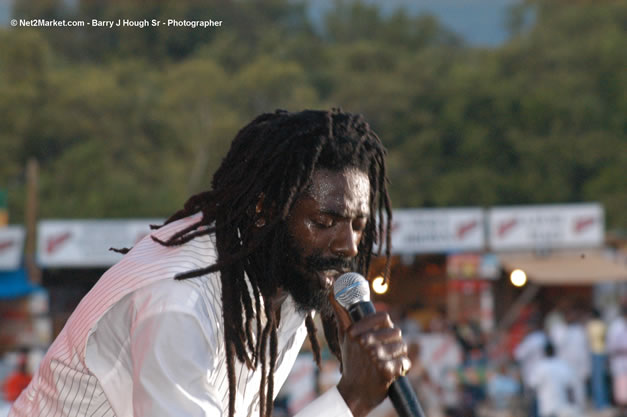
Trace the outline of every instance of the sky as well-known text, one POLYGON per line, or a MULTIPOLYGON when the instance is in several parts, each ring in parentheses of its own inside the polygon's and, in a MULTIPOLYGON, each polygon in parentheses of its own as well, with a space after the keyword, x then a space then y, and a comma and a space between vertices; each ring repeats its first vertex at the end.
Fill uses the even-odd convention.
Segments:
MULTIPOLYGON (((367 4, 376 4, 380 6, 385 14, 390 14, 403 7, 407 13, 413 16, 425 13, 435 16, 444 26, 460 35, 470 45, 477 46, 496 47, 508 40, 508 33, 506 27, 508 9, 522 1, 520 0, 361 0, 367 4)), ((308 0, 308 14, 316 26, 321 25, 325 13, 332 5, 335 0, 308 0)))
MULTIPOLYGON (((418 15, 422 13, 427 13, 436 17, 444 26, 460 35, 471 46, 496 47, 508 40, 508 34, 506 27, 507 12, 510 7, 521 2, 521 0, 362 0, 366 4, 378 4, 382 9, 384 13, 390 14, 402 7, 411 15, 418 15)), ((320 27, 325 13, 332 5, 335 0, 303 0, 308 2, 308 14, 316 27, 320 27)), ((14 0, 0 0, 0 26, 7 26, 11 16, 11 6, 14 0)))

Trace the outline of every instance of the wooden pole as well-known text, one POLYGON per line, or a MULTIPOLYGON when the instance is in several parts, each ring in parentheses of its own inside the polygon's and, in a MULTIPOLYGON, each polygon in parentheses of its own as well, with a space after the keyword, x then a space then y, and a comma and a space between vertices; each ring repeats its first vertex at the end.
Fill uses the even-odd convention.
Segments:
POLYGON ((539 291, 540 286, 530 282, 506 312, 501 320, 498 324, 496 331, 500 333, 504 333, 512 326, 523 310, 533 299, 539 291))
POLYGON ((36 260, 36 238, 38 207, 38 186, 39 166, 38 162, 34 157, 28 160, 26 168, 26 204, 25 221, 26 231, 25 254, 25 266, 31 283, 36 284, 41 284, 41 271, 37 265, 36 260))

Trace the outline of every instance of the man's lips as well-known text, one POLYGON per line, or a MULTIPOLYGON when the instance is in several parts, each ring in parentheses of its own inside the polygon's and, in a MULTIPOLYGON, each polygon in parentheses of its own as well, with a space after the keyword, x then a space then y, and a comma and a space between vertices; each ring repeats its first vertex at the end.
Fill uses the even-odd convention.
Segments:
POLYGON ((345 272, 339 270, 332 269, 328 270, 319 271, 318 274, 320 282, 320 286, 324 289, 327 290, 331 289, 335 281, 341 274, 345 272))

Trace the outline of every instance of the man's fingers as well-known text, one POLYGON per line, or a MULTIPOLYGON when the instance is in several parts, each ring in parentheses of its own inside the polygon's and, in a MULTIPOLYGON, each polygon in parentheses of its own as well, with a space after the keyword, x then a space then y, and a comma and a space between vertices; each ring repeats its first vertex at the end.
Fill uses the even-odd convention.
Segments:
POLYGON ((410 359, 406 357, 402 357, 404 358, 401 358, 401 369, 400 374, 401 376, 405 376, 412 366, 412 363, 410 359))
POLYGON ((388 314, 384 312, 377 312, 363 318, 359 321, 355 323, 351 329, 351 336, 356 337, 364 333, 370 332, 373 330, 388 328, 393 328, 394 326, 388 314))
MULTIPOLYGON (((384 328, 364 333, 359 336, 366 345, 382 344, 387 344, 397 342, 403 343, 402 334, 400 329, 394 328, 384 328)), ((351 333, 354 331, 351 329, 351 333)))

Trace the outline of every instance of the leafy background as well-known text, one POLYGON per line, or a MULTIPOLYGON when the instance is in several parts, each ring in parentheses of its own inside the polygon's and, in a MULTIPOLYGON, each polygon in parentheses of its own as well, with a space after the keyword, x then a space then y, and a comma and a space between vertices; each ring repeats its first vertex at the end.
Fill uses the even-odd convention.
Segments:
POLYGON ((392 199, 395 207, 481 206, 599 201, 605 206, 608 229, 627 231, 627 54, 625 50, 627 2, 614 2, 527 0, 512 8, 509 18, 510 39, 497 47, 471 46, 432 16, 382 12, 374 6, 356 2, 339 2, 329 9, 321 28, 313 26, 303 4, 285 0, 259 1, 218 1, 147 4, 141 1, 75 1, 75 8, 56 0, 16 1, 13 16, 67 19, 221 19, 224 26, 208 30, 179 28, 0 28, 0 188, 8 189, 11 224, 24 221, 26 160, 36 158, 41 166, 39 215, 44 218, 165 217, 180 207, 189 194, 205 189, 237 130, 259 113, 281 108, 292 110, 338 107, 365 114, 388 148, 392 199), (524 26, 524 15, 533 12, 533 24, 524 26))

